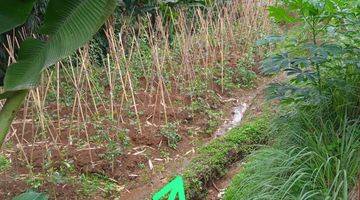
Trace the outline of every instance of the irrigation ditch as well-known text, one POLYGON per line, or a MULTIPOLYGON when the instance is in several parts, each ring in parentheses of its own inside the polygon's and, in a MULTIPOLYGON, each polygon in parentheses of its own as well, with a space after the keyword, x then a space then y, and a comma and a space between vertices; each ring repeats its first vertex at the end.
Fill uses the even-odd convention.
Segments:
POLYGON ((238 94, 237 98, 231 98, 224 100, 233 102, 232 107, 228 109, 228 115, 221 126, 213 133, 213 137, 204 141, 201 145, 184 150, 164 166, 164 171, 155 175, 152 175, 150 183, 137 186, 130 190, 124 190, 120 198, 132 200, 145 199, 150 199, 151 195, 158 190, 174 177, 181 174, 184 177, 186 194, 187 199, 196 200, 217 200, 221 198, 224 190, 233 176, 241 169, 241 163, 243 158, 248 154, 267 142, 269 119, 272 112, 276 112, 272 108, 276 103, 266 102, 265 97, 265 89, 269 84, 283 81, 285 77, 282 75, 273 77, 262 77, 257 81, 256 85, 253 89, 243 90, 238 94))

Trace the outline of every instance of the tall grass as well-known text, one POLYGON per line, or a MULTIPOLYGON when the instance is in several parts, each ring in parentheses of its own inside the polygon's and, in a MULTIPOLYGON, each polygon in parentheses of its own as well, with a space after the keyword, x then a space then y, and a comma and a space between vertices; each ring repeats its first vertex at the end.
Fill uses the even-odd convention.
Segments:
POLYGON ((280 125, 281 129, 278 129, 283 136, 278 139, 273 147, 261 150, 249 158, 244 170, 233 181, 226 194, 225 199, 325 199, 349 199, 350 192, 357 182, 360 169, 360 130, 359 119, 356 121, 342 121, 339 127, 335 127, 333 121, 323 121, 317 116, 309 116, 308 112, 298 113, 292 118, 287 118, 285 123, 280 125), (319 120, 312 120, 315 118, 319 120))

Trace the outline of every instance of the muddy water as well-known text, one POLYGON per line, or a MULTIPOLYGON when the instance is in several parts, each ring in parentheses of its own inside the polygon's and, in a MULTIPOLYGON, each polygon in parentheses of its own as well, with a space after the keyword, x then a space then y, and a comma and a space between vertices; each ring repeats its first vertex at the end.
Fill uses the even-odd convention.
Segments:
POLYGON ((232 113, 232 115, 229 120, 225 121, 223 125, 215 132, 213 136, 215 137, 219 137, 223 135, 233 128, 239 125, 241 122, 246 111, 248 107, 248 104, 244 103, 241 103, 241 104, 233 108, 232 113))

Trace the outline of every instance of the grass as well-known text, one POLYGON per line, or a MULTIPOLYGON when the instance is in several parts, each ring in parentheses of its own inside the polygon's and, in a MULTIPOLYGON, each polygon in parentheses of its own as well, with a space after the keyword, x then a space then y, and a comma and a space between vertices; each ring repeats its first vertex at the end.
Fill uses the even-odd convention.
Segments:
POLYGON ((0 155, 0 173, 4 172, 5 171, 11 167, 11 163, 9 159, 5 156, 4 155, 0 155))
POLYGON ((285 137, 279 137, 276 144, 272 147, 266 148, 257 152, 250 157, 242 172, 234 178, 225 195, 225 200, 260 199, 349 199, 350 190, 356 183, 360 169, 360 126, 358 121, 354 122, 342 121, 339 127, 334 127, 333 121, 320 122, 322 120, 314 120, 306 113, 292 119, 288 118, 288 122, 281 130, 280 134, 285 137))
POLYGON ((105 198, 106 197, 115 197, 114 194, 119 194, 122 190, 123 188, 117 184, 117 183, 105 176, 96 174, 92 174, 86 175, 88 174, 84 174, 79 177, 79 178, 81 185, 80 193, 84 195, 85 196, 89 197, 94 194, 98 193, 99 191, 103 192, 105 198))
POLYGON ((185 181, 187 196, 190 199, 204 199, 206 196, 206 190, 205 186, 211 181, 221 176, 225 173, 228 166, 235 161, 240 159, 255 149, 260 145, 266 143, 269 132, 269 116, 263 115, 250 122, 230 130, 227 134, 212 141, 198 150, 198 154, 196 158, 194 158, 186 169, 183 174, 185 181))

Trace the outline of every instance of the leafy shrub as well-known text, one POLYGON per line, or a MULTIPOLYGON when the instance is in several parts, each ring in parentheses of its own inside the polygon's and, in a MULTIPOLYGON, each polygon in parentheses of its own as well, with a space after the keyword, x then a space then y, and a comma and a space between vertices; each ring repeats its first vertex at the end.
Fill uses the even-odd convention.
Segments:
POLYGON ((236 72, 239 75, 235 78, 237 79, 237 83, 241 84, 239 85, 245 87, 249 87, 253 86, 254 80, 257 78, 256 73, 250 70, 245 67, 241 66, 238 65, 236 72))
POLYGON ((248 88, 253 86, 254 81, 257 77, 256 73, 250 69, 255 66, 256 66, 256 64, 254 60, 254 54, 250 48, 249 52, 245 53, 242 58, 238 60, 236 66, 234 67, 227 66, 222 68, 220 67, 215 68, 215 75, 216 73, 215 81, 217 84, 223 86, 225 90, 231 90, 239 88, 248 88))
POLYGON ((177 145, 177 143, 181 141, 181 137, 178 133, 178 128, 179 124, 177 123, 167 123, 160 131, 161 135, 163 135, 167 140, 168 146, 172 148, 176 149, 177 145))
POLYGON ((256 66, 256 62, 255 64, 253 49, 250 49, 249 52, 246 53, 242 59, 238 60, 235 72, 235 81, 238 85, 238 87, 252 87, 255 79, 257 78, 257 76, 255 72, 251 70, 251 66, 252 67, 256 66))
POLYGON ((223 113, 212 109, 206 109, 205 112, 208 119, 207 124, 205 131, 206 134, 210 134, 214 133, 219 126, 221 122, 221 118, 223 115, 223 113))
POLYGON ((311 1, 307 0, 299 1, 291 0, 285 1, 278 7, 270 7, 270 14, 277 21, 283 23, 288 23, 293 27, 286 36, 270 36, 258 42, 259 45, 269 43, 280 43, 275 53, 264 60, 262 64, 262 69, 264 73, 275 73, 281 71, 285 71, 290 78, 289 83, 279 84, 273 85, 269 91, 272 98, 277 98, 283 101, 283 103, 297 103, 302 106, 314 107, 325 103, 331 107, 325 109, 335 111, 331 114, 344 117, 343 109, 347 110, 347 115, 355 116, 359 111, 359 106, 358 95, 360 91, 359 82, 360 82, 359 53, 359 41, 356 35, 359 31, 357 12, 355 1, 311 1), (295 22, 296 26, 291 25, 295 22))

